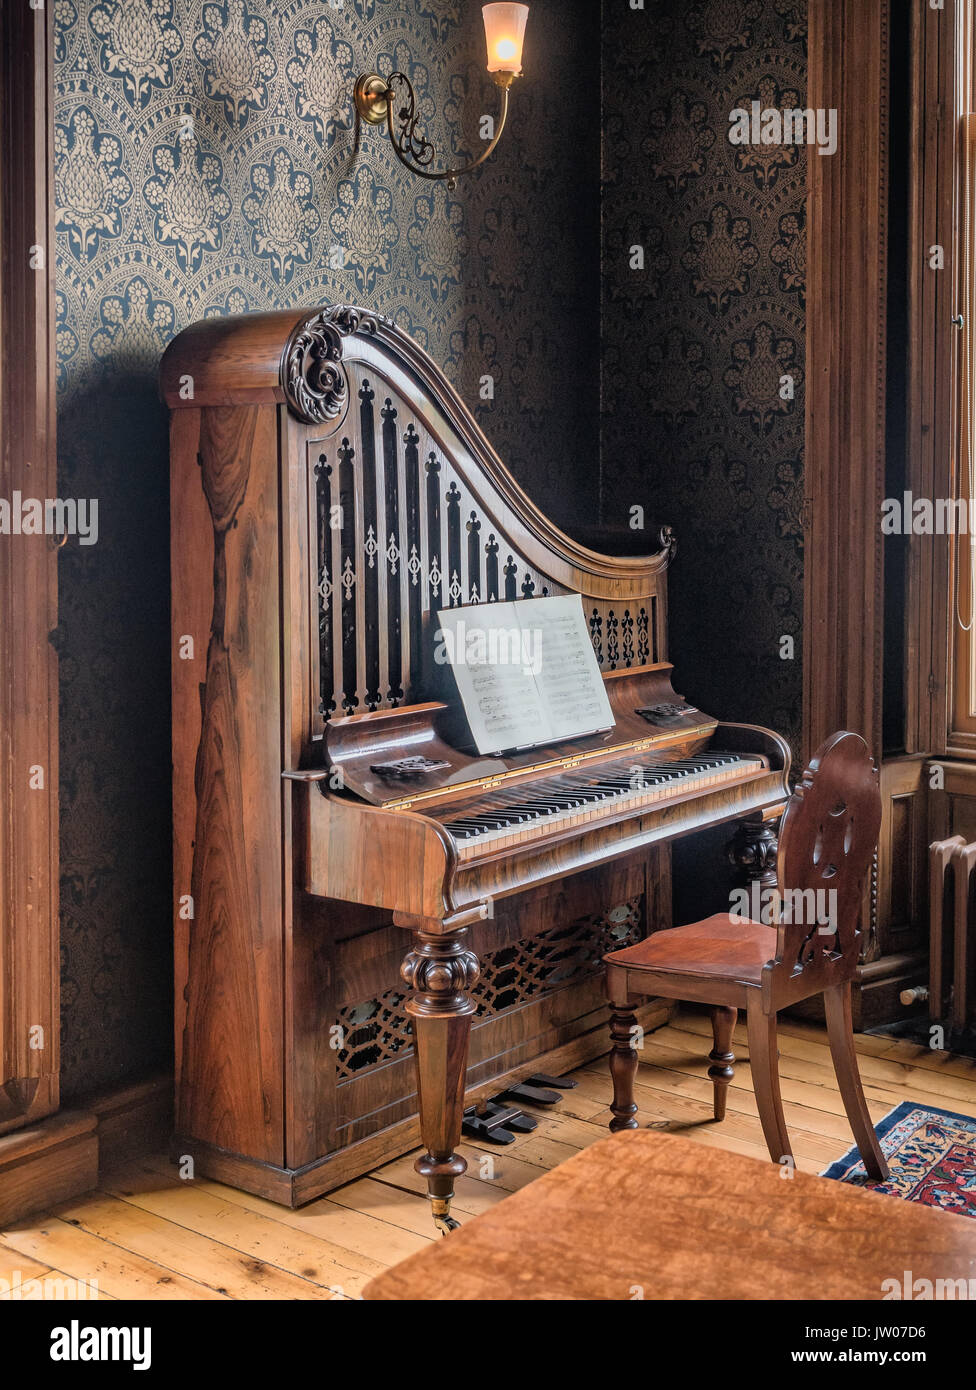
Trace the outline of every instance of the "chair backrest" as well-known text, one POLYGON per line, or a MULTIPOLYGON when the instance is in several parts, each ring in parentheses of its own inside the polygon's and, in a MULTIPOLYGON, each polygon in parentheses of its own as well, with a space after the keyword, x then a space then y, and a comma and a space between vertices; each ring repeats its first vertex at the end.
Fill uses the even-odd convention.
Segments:
POLYGON ((776 957, 772 965, 772 985, 780 992, 808 995, 852 977, 858 961, 860 937, 859 920, 864 879, 877 844, 881 819, 881 800, 877 767, 862 736, 849 732, 838 732, 829 737, 814 754, 791 798, 781 824, 777 865, 780 911, 776 957), (802 977, 803 991, 797 991, 798 977, 802 977))

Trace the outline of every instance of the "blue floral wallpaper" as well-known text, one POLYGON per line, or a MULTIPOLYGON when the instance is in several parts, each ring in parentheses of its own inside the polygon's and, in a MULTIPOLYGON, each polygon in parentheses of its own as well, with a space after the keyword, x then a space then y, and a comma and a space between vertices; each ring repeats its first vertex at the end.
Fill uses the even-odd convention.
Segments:
POLYGON ((803 107, 806 82, 806 2, 800 0, 647 0, 637 9, 630 0, 606 1, 603 38, 602 510, 605 523, 626 527, 633 506, 674 525, 680 549, 669 583, 669 631, 678 689, 719 717, 767 724, 799 742, 802 684, 805 205, 807 149, 788 144, 731 144, 729 113, 737 108, 803 107))
POLYGON ((350 92, 359 70, 409 72, 431 137, 463 158, 478 151, 480 116, 497 111, 497 91, 486 76, 480 4, 463 0, 55 0, 59 439, 62 495, 99 497, 100 542, 63 551, 61 601, 63 1088, 67 1098, 165 1065, 170 1048, 170 947, 168 454, 165 415, 156 398, 157 361, 172 336, 198 317, 339 300, 366 303, 395 318, 442 363, 525 488, 559 522, 595 515, 598 481, 598 391, 593 366, 599 314, 598 127, 593 119, 574 132, 558 113, 557 90, 591 116, 598 108, 599 7, 590 0, 534 0, 509 130, 489 163, 453 191, 420 182, 401 168, 381 130, 366 129, 357 143, 350 92), (485 374, 494 379, 494 399, 482 401, 477 387, 485 374))

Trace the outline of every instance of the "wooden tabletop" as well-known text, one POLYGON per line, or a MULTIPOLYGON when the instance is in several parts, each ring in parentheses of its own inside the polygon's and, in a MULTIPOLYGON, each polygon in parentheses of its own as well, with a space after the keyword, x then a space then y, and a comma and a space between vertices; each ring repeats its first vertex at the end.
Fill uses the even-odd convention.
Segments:
POLYGON ((528 1300, 705 1299, 882 1299, 886 1280, 925 1279, 972 1279, 976 1291, 976 1221, 799 1172, 788 1178, 778 1166, 657 1132, 619 1132, 587 1148, 445 1238, 370 1281, 362 1295, 369 1300, 528 1300))

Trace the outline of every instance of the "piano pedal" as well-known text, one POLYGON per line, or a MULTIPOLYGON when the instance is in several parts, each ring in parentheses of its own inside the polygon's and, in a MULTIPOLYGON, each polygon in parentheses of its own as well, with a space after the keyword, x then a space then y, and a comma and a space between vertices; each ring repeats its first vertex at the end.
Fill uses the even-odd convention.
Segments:
POLYGON ((549 1106, 557 1104, 561 1098, 557 1090, 548 1088, 573 1089, 579 1083, 567 1077, 554 1077, 543 1074, 537 1074, 527 1078, 504 1091, 499 1098, 520 1103, 549 1106))
POLYGON ((579 1082, 567 1076, 557 1077, 546 1074, 537 1073, 526 1079, 527 1084, 560 1089, 573 1089, 578 1086, 579 1082))
POLYGON ((479 1106, 467 1107, 463 1113, 462 1133, 467 1137, 499 1145, 513 1144, 517 1134, 531 1133, 537 1126, 537 1122, 533 1117, 525 1115, 514 1106, 503 1106, 491 1100, 479 1106))

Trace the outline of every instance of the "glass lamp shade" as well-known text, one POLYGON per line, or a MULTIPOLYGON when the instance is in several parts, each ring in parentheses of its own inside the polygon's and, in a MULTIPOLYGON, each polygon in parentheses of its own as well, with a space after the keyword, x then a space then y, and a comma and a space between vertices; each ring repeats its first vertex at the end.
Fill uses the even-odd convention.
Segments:
POLYGON ((520 73, 522 69, 522 54, 524 33, 529 10, 528 5, 516 3, 491 3, 483 6, 483 12, 488 56, 487 69, 489 73, 500 72, 520 73))

